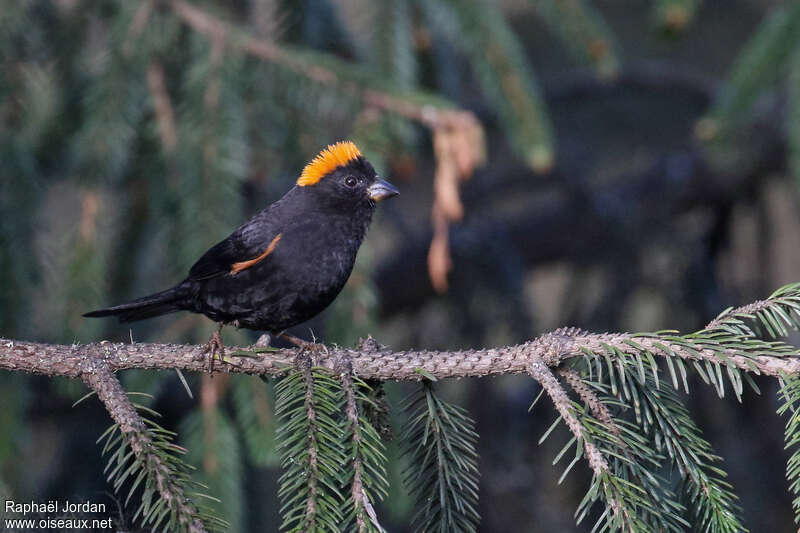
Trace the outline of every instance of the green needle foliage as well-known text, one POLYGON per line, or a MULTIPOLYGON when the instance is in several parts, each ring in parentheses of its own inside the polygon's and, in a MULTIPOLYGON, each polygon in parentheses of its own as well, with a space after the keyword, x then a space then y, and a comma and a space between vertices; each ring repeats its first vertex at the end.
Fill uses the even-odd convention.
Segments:
POLYGON ((785 437, 786 449, 793 451, 787 463, 787 479, 789 483, 789 487, 794 497, 792 504, 795 512, 795 522, 800 524, 800 445, 800 390, 800 378, 786 376, 782 379, 784 384, 778 395, 783 398, 783 403, 778 410, 778 414, 789 414, 789 418, 786 424, 785 437))
POLYGON ((410 2, 400 1, 382 0, 376 3, 372 19, 375 25, 375 30, 372 34, 372 39, 375 45, 374 52, 374 61, 377 67, 387 75, 392 77, 394 83, 403 88, 412 88, 418 83, 418 70, 417 59, 414 53, 413 36, 412 6, 410 2))
MULTIPOLYGON (((189 70, 183 87, 184 95, 178 114, 178 136, 185 140, 179 146, 177 157, 180 167, 186 170, 180 174, 178 188, 181 198, 176 239, 184 249, 181 257, 198 257, 207 249, 209 235, 224 239, 225 234, 216 228, 233 228, 242 220, 240 186, 249 166, 249 158, 244 105, 239 86, 232 83, 240 74, 243 64, 241 57, 227 58, 202 36, 193 33, 190 45, 193 68, 189 70), (196 113, 199 107, 206 111, 201 114, 196 113)), ((191 267, 191 262, 178 267, 183 271, 191 267)))
POLYGON ((83 99, 83 111, 86 119, 72 138, 73 170, 82 183, 90 184, 113 183, 123 179, 134 154, 137 131, 146 109, 147 93, 143 65, 135 63, 131 57, 116 47, 111 50, 111 58, 96 58, 100 72, 93 72, 83 99))
MULTIPOLYGON (((755 308, 745 315, 745 318, 753 317, 762 325, 768 335, 774 338, 787 335, 790 330, 797 331, 800 327, 800 297, 798 283, 784 287, 778 290, 765 301, 755 304, 755 308)), ((798 400, 800 400, 800 379, 794 376, 782 376, 783 388, 778 392, 784 401, 777 413, 782 415, 789 412, 789 419, 786 424, 785 437, 786 449, 794 449, 787 463, 787 478, 790 485, 790 489, 794 495, 793 506, 795 510, 795 521, 800 524, 800 447, 800 414, 798 410, 798 400)), ((732 317, 729 321, 736 321, 737 317, 732 317)))
MULTIPOLYGON (((595 501, 602 500, 607 507, 593 529, 599 531, 685 531, 689 524, 695 530, 716 533, 747 531, 740 519, 737 498, 720 465, 721 461, 691 417, 679 395, 680 388, 689 393, 687 376, 692 369, 723 398, 727 386, 741 402, 745 382, 757 390, 748 373, 759 373, 754 363, 759 356, 794 358, 799 354, 794 347, 778 340, 800 328, 800 284, 791 284, 776 291, 769 298, 743 307, 724 311, 703 330, 682 336, 670 331, 651 334, 638 334, 618 342, 610 340, 597 352, 584 347, 584 357, 573 362, 564 378, 581 400, 571 402, 568 409, 579 423, 580 429, 556 456, 556 465, 574 445, 575 454, 564 475, 581 459, 596 451, 602 459, 592 456, 593 481, 576 514, 580 523, 595 501), (654 351, 665 357, 666 365, 656 363, 654 351), (749 367, 747 372, 738 367, 742 364, 749 367), (668 379, 662 374, 667 366, 668 379)), ((800 398, 800 386, 795 378, 786 376, 782 394, 785 401, 779 412, 790 412, 786 433, 787 448, 796 448, 800 440, 800 421, 796 403, 800 398)), ((796 497, 800 492, 800 452, 796 449, 789 461, 787 476, 796 497)), ((542 438, 547 439, 560 420, 560 416, 542 438)), ((795 509, 800 508, 799 496, 795 501, 795 509)))
POLYGON ((360 379, 342 373, 340 382, 326 369, 316 367, 293 373, 279 381, 276 387, 279 447, 284 472, 280 479, 279 495, 283 520, 282 531, 345 531, 378 532, 383 531, 378 521, 374 505, 385 497, 388 490, 385 449, 378 433, 365 415, 368 407, 377 408, 371 397, 372 389, 360 379))
POLYGON ((350 463, 343 473, 344 486, 347 491, 343 509, 343 513, 346 519, 344 531, 375 532, 384 532, 378 521, 372 502, 382 501, 387 495, 389 486, 387 477, 385 447, 375 427, 371 424, 367 415, 368 409, 380 409, 371 397, 373 390, 368 384, 358 378, 354 378, 345 384, 347 420, 343 437, 344 446, 348 453, 350 463))
POLYGON ((318 368, 309 368, 301 372, 296 372, 280 380, 276 386, 277 400, 276 414, 280 421, 278 432, 282 465, 284 472, 280 479, 279 495, 283 519, 282 530, 291 531, 337 531, 344 520, 342 505, 344 498, 341 481, 342 465, 347 464, 347 455, 343 446, 343 422, 340 417, 343 411, 344 399, 341 387, 328 371, 318 368))
POLYGON ((800 4, 791 2, 776 7, 764 20, 739 55, 729 74, 727 86, 712 107, 709 117, 716 122, 721 132, 742 123, 742 119, 747 118, 755 101, 766 89, 773 87, 785 70, 792 51, 800 40, 800 4))
MULTIPOLYGON (((603 393, 606 387, 596 382, 589 385, 601 392, 592 408, 607 413, 602 420, 587 406, 574 402, 570 405, 570 409, 580 423, 582 430, 580 440, 573 436, 556 456, 553 464, 558 464, 571 447, 575 446, 575 455, 561 476, 560 481, 584 455, 588 445, 600 452, 607 464, 600 472, 595 471, 589 490, 576 511, 577 522, 581 523, 598 499, 604 500, 607 507, 594 525, 592 531, 682 531, 689 524, 680 517, 684 509, 667 480, 662 477, 661 468, 664 458, 662 454, 651 447, 646 436, 639 431, 637 426, 620 417, 611 418, 610 410, 620 406, 618 399, 603 393)), ((544 442, 561 419, 559 417, 539 442, 544 442)))
MULTIPOLYGON (((711 533, 730 533, 747 531, 740 519, 740 509, 732 486, 723 479, 728 475, 718 465, 722 459, 714 454, 710 443, 703 438, 700 429, 691 418, 687 409, 674 389, 667 386, 659 391, 648 390, 648 396, 656 397, 661 395, 665 412, 661 418, 669 424, 653 428, 652 437, 658 447, 661 443, 666 448, 682 479, 680 488, 681 502, 690 512, 689 521, 699 530, 711 533)), ((652 401, 654 409, 658 402, 652 401)))
POLYGON ((702 436, 701 430, 694 422, 674 386, 668 381, 657 384, 650 373, 646 373, 644 382, 634 378, 631 382, 633 402, 628 403, 622 394, 607 396, 608 387, 601 383, 584 380, 585 384, 595 390, 605 404, 619 416, 634 412, 632 431, 648 440, 642 449, 650 460, 662 470, 668 462, 671 471, 677 471, 680 480, 678 507, 689 512, 681 515, 698 530, 713 533, 729 533, 747 530, 740 522, 736 496, 732 491, 732 487, 724 480, 725 472, 718 466, 722 459, 714 453, 712 447, 702 436))
POLYGON ((620 60, 618 48, 613 35, 602 15, 588 0, 537 0, 530 2, 548 26, 558 37, 570 53, 582 62, 592 64, 600 78, 612 78, 618 73, 620 60))
POLYGON ((449 403, 441 399, 430 382, 426 381, 420 386, 419 390, 405 401, 404 410, 408 419, 402 437, 406 447, 405 454, 410 465, 405 475, 405 483, 417 502, 417 509, 413 518, 414 531, 439 532, 443 533, 476 531, 480 519, 477 509, 479 472, 477 466, 476 444, 478 436, 474 429, 474 422, 463 408, 449 403))
MULTIPOLYGON (((800 329, 800 283, 792 283, 779 288, 766 299, 735 309, 730 308, 722 312, 705 330, 725 331, 732 335, 745 338, 752 342, 756 343, 760 337, 767 337, 773 339, 785 338, 792 332, 800 329)), ((764 351, 771 351, 772 347, 779 348, 779 353, 787 352, 791 355, 791 347, 783 343, 763 343, 764 351)))
POLYGON ((765 106, 759 106, 760 99, 766 92, 780 87, 779 82, 786 80, 789 112, 780 114, 781 119, 786 115, 785 124, 788 139, 790 167, 796 181, 800 182, 800 168, 797 164, 800 152, 800 127, 795 119, 797 115, 797 70, 795 57, 800 54, 800 5, 796 2, 786 2, 775 6, 760 24, 738 56, 730 70, 725 85, 706 116, 698 122, 696 130, 698 138, 705 141, 712 163, 724 169, 746 161, 748 143, 752 143, 752 136, 746 126, 756 115, 755 111, 765 106))
MULTIPOLYGON (((617 504, 622 511, 607 513, 592 528, 597 531, 620 529, 624 531, 632 528, 642 531, 682 531, 689 524, 680 517, 683 510, 667 480, 662 477, 659 469, 663 457, 652 449, 644 436, 638 431, 636 426, 620 419, 611 427, 586 413, 584 408, 579 419, 588 430, 587 435, 609 458, 610 474, 607 479, 600 475, 600 485, 603 490, 605 500, 610 503, 612 511, 617 504)), ((583 506, 578 508, 577 514, 579 523, 589 508, 591 487, 583 506)), ((603 403, 613 403, 612 398, 600 397, 603 403)))
POLYGON ((433 27, 445 34, 453 45, 459 47, 469 58, 476 77, 487 99, 496 110, 516 151, 534 170, 545 171, 551 169, 554 159, 554 143, 551 125, 545 112, 539 89, 518 39, 505 20, 496 3, 483 0, 476 2, 461 0, 448 0, 440 2, 424 2, 419 5, 426 14, 426 18, 433 27))
MULTIPOLYGON (((147 416, 142 416, 147 426, 143 436, 149 441, 138 458, 133 452, 129 438, 121 431, 118 424, 111 425, 98 439, 97 443, 103 443, 102 454, 109 455, 105 472, 108 481, 116 492, 127 491, 124 503, 126 507, 137 492, 141 500, 133 516, 133 521, 152 531, 188 532, 190 523, 199 519, 208 531, 228 531, 228 524, 201 502, 205 499, 215 500, 204 494, 207 488, 191 478, 193 468, 182 458, 186 450, 174 444, 175 433, 163 428, 147 416), (161 493, 165 486, 179 491, 199 504, 164 498, 161 493)), ((158 413, 144 406, 134 404, 141 415, 159 417, 158 413)))
MULTIPOLYGON (((534 70, 523 51, 520 38, 496 2, 456 0, 355 2, 355 11, 371 11, 366 25, 351 23, 335 3, 309 2, 286 18, 277 3, 267 10, 266 27, 250 16, 264 2, 192 2, 187 4, 225 27, 225 41, 194 26, 174 10, 179 1, 27 2, 0 1, 0 217, 0 310, 0 332, 21 337, 49 323, 63 324, 61 342, 100 337, 101 323, 80 321, 78 311, 133 294, 139 281, 157 275, 180 276, 214 238, 224 237, 248 209, 242 190, 246 181, 283 191, 313 152, 350 131, 373 162, 381 162, 424 137, 408 114, 364 100, 367 89, 417 109, 458 107, 459 78, 454 59, 468 62, 488 108, 497 115, 510 145, 535 170, 550 168, 556 144, 534 70), (55 229, 51 242, 67 242, 65 253, 39 260, 36 228, 42 201, 57 185, 76 198, 74 222, 55 229), (39 277, 58 290, 54 299, 65 303, 41 320, 33 309, 39 277), (267 58, 239 46, 256 35, 279 52, 267 58), (121 278, 134 280, 117 295, 105 294, 121 278), (172 244, 161 250, 141 235, 172 244)), ((233 378, 229 403, 190 416, 181 428, 191 454, 172 443, 175 435, 149 419, 143 435, 150 444, 137 459, 128 438, 114 425, 101 437, 110 484, 135 505, 137 521, 150 530, 180 531, 189 519, 200 517, 209 529, 240 531, 245 524, 243 464, 284 467, 279 490, 286 531, 381 531, 376 508, 387 492, 385 448, 370 414, 380 410, 368 385, 353 376, 351 384, 317 367, 290 374, 272 390, 253 378, 233 378), (161 496, 164 481, 182 490, 194 503, 209 493, 221 500, 194 513, 161 496), (201 465, 205 489, 190 478, 191 464, 201 465)), ((800 285, 789 285, 762 302, 723 313, 705 329, 685 336, 673 331, 640 334, 584 353, 572 366, 585 390, 567 406, 581 428, 555 459, 573 458, 565 474, 594 448, 605 465, 594 477, 577 514, 581 521, 598 499, 606 504, 594 530, 744 532, 732 487, 726 481, 721 462, 683 404, 680 389, 689 394, 689 377, 694 373, 719 392, 741 399, 761 357, 796 358, 796 349, 780 340, 800 328, 800 285)), ((407 402, 404 441, 410 466, 405 479, 418 503, 413 525, 419 531, 476 531, 478 482, 475 425, 462 408, 446 403, 428 382, 407 402)), ((768 15, 744 47, 699 133, 727 143, 757 108, 761 96, 788 79, 788 140, 793 172, 800 179, 800 3, 784 1, 768 15)), ((613 76, 624 59, 594 0, 543 0, 531 3, 562 45, 601 76, 613 76)), ((800 383, 785 375, 780 412, 787 415, 786 444, 793 452, 786 471, 800 519, 800 383)), ((692 20, 701 0, 653 0, 655 23, 669 30, 680 30, 692 20)), ((367 282, 338 304, 363 311, 374 305, 374 290, 367 282)), ((3 433, 18 436, 26 414, 20 408, 0 415, 3 433)), ((17 441, 0 444, 0 457, 14 455, 17 441)), ((15 381, 4 395, 24 394, 28 388, 15 381)), ((11 465, 1 475, 19 477, 11 465)), ((161 375, 149 385, 160 390, 161 375)))

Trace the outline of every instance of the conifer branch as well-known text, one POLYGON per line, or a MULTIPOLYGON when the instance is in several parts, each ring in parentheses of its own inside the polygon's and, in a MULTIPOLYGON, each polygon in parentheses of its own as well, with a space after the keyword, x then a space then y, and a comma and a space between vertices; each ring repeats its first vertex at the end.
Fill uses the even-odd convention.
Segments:
POLYGON ((750 317, 770 307, 772 303, 768 300, 759 300, 749 304, 732 309, 726 310, 713 320, 706 325, 705 330, 710 330, 719 328, 729 324, 732 319, 734 320, 741 316, 750 317))
MULTIPOLYGON (((96 360, 85 360, 82 366, 81 378, 97 395, 104 404, 115 422, 119 431, 147 476, 152 479, 157 490, 169 513, 176 518, 177 529, 191 533, 204 533, 208 531, 200 516, 200 512, 188 498, 182 486, 179 485, 174 467, 168 464, 163 456, 159 454, 144 419, 140 416, 116 377, 106 363, 96 360)), ((128 466, 119 462, 118 471, 128 466)), ((113 471, 110 477, 115 475, 113 471)))
POLYGON ((282 379, 276 387, 278 398, 276 413, 282 422, 278 430, 284 472, 279 481, 280 488, 278 494, 282 504, 280 511, 283 517, 282 531, 336 531, 344 517, 341 511, 343 497, 339 489, 341 485, 341 465, 347 462, 341 442, 341 426, 337 418, 343 407, 343 397, 339 385, 328 370, 314 366, 306 349, 298 354, 297 365, 299 370, 282 379))
POLYGON ((532 2, 537 13, 560 38, 564 46, 575 55, 584 60, 593 63, 598 76, 605 78, 613 78, 618 74, 620 62, 618 47, 613 34, 600 11, 595 8, 593 4, 584 0, 543 0, 536 2, 532 2))
MULTIPOLYGON (((724 480, 725 475, 719 466, 721 458, 714 454, 712 447, 702 436, 702 432, 692 419, 678 394, 677 383, 660 383, 655 375, 647 372, 640 374, 631 363, 625 377, 618 377, 625 384, 616 387, 616 395, 608 396, 609 386, 601 382, 602 376, 597 376, 598 381, 586 380, 573 370, 559 371, 562 375, 566 374, 579 381, 573 388, 589 407, 599 401, 610 418, 593 413, 610 433, 622 439, 626 434, 619 429, 633 429, 634 433, 645 437, 649 442, 639 450, 650 464, 663 466, 667 460, 681 476, 680 499, 693 525, 699 530, 715 533, 747 532, 737 515, 739 511, 731 485, 724 480), (625 411, 635 414, 635 425, 623 418, 625 411), (607 403, 613 408, 622 408, 614 415, 610 412, 607 403), (620 417, 618 422, 613 416, 620 417)), ((634 460, 628 446, 622 450, 626 458, 634 460)), ((671 490, 666 496, 674 496, 671 490)))
MULTIPOLYGON (((363 471, 362 457, 356 454, 352 458, 352 477, 350 490, 356 516, 356 523, 359 533, 367 532, 367 518, 365 514, 366 506, 370 505, 364 493, 364 487, 362 479, 363 471)), ((353 370, 347 370, 341 374, 342 384, 345 395, 347 420, 350 427, 354 449, 360 448, 361 442, 361 434, 358 411, 351 372, 353 370)))
POLYGON ((307 433, 308 446, 307 448, 308 456, 309 474, 307 478, 308 488, 308 495, 306 501, 305 517, 302 530, 306 531, 315 524, 317 511, 317 495, 319 479, 318 450, 318 445, 316 431, 317 427, 316 410, 314 403, 314 382, 311 370, 310 358, 306 358, 300 365, 305 385, 305 407, 310 429, 307 433))
POLYGON ((419 6, 430 24, 448 37, 453 45, 463 50, 468 57, 476 78, 484 94, 496 110, 518 155, 536 172, 550 171, 554 161, 554 140, 550 121, 546 114, 535 77, 523 53, 521 44, 495 2, 479 1, 448 0, 443 2, 424 2, 419 6))
POLYGON ((792 504, 795 515, 795 522, 800 524, 800 447, 800 402, 800 380, 796 377, 788 377, 783 380, 783 385, 779 393, 782 403, 778 411, 779 415, 789 414, 785 429, 785 450, 791 450, 791 455, 787 463, 786 476, 791 491, 794 496, 792 504))
MULTIPOLYGON (((557 463, 572 444, 577 442, 575 458, 568 466, 561 479, 566 475, 580 458, 585 455, 594 474, 590 488, 577 509, 578 522, 582 521, 594 501, 601 497, 609 507, 598 520, 593 530, 604 527, 612 531, 656 531, 682 532, 687 524, 678 514, 682 509, 669 485, 657 471, 661 463, 661 457, 650 449, 627 421, 613 418, 607 403, 615 405, 620 403, 603 393, 603 388, 597 389, 603 396, 599 397, 575 371, 558 371, 583 401, 585 407, 572 402, 550 369, 533 367, 531 376, 539 381, 574 436, 557 456, 557 463)), ((549 435, 549 430, 542 439, 549 435)))
MULTIPOLYGON (((715 531, 732 531, 739 527, 733 495, 713 464, 717 459, 694 426, 688 424, 680 403, 666 405, 667 384, 659 399, 654 396, 659 389, 656 355, 665 359, 672 375, 672 390, 679 387, 674 365, 679 368, 685 387, 686 361, 722 394, 724 369, 739 396, 747 373, 760 373, 785 378, 800 372, 800 360, 797 349, 774 339, 800 327, 800 283, 781 288, 765 300, 722 313, 703 330, 683 336, 671 331, 639 334, 593 334, 574 328, 563 328, 516 346, 449 352, 421 351, 392 351, 373 342, 362 342, 356 350, 332 346, 316 350, 313 369, 306 352, 254 348, 251 352, 229 347, 227 364, 218 365, 216 371, 268 375, 290 375, 278 385, 278 414, 285 422, 280 434, 293 435, 282 443, 285 472, 281 490, 287 524, 303 528, 314 522, 320 505, 325 507, 325 515, 344 519, 341 473, 330 466, 347 462, 343 434, 335 414, 345 411, 351 424, 358 413, 352 409, 356 390, 344 395, 330 370, 351 369, 360 379, 411 380, 493 375, 526 372, 541 383, 577 441, 577 459, 585 454, 595 475, 592 486, 579 511, 584 515, 589 503, 601 497, 610 505, 604 520, 609 527, 635 528, 663 524, 670 531, 680 529, 682 507, 658 476, 646 476, 646 465, 664 462, 658 450, 651 451, 632 426, 609 411, 609 405, 631 405, 634 394, 643 401, 636 404, 637 423, 648 433, 657 431, 688 484, 683 493, 695 499, 700 491, 705 495, 691 510, 707 509, 710 514, 704 515, 715 531), (580 358, 586 363, 585 372, 598 371, 598 384, 585 380, 572 370, 557 369, 588 407, 572 402, 553 372, 563 363, 580 358), (639 409, 648 409, 660 420, 673 420, 670 426, 648 430, 639 409), (684 445, 678 435, 694 435, 692 443, 684 445), (601 382, 606 371, 608 385, 601 382)), ((98 393, 136 455, 157 478, 157 491, 178 515, 196 516, 176 491, 186 477, 179 471, 171 472, 157 454, 147 455, 149 434, 112 372, 129 368, 209 371, 203 346, 97 342, 89 345, 53 345, 2 339, 0 343, 0 369, 81 378, 98 393), (179 481, 169 480, 175 472, 179 481)), ((363 460, 361 470, 348 488, 356 491, 360 477, 362 489, 353 494, 354 507, 381 492, 365 482, 367 474, 375 474, 363 460)), ((457 408, 434 398, 429 390, 427 399, 437 405, 432 423, 441 424, 446 417, 469 419, 457 408), (437 409, 448 415, 440 420, 437 409)), ((463 482, 470 484, 471 468, 466 462, 463 482)), ((462 440, 465 452, 475 448, 468 440, 462 440)), ((368 526, 362 513, 360 523, 355 513, 354 522, 368 526)), ((352 440, 366 442, 356 431, 352 440)))
MULTIPOLYGON (((567 392, 559 382, 551 370, 540 361, 535 361, 529 365, 529 375, 539 383, 550 398, 559 414, 571 432, 579 442, 582 442, 586 457, 590 467, 597 478, 602 478, 610 474, 610 469, 608 463, 601 452, 585 434, 584 428, 576 416, 567 392)), ((621 506, 619 501, 613 499, 608 501, 615 513, 621 512, 621 506)))
POLYGON ((433 128, 452 123, 452 113, 460 114, 466 112, 453 109, 452 105, 434 96, 419 92, 415 92, 407 96, 376 87, 364 80, 345 74, 354 66, 332 57, 326 57, 325 62, 332 67, 308 60, 309 54, 296 52, 286 45, 281 46, 270 40, 258 38, 238 29, 205 11, 183 0, 173 0, 169 4, 177 17, 194 30, 206 35, 213 40, 220 40, 249 55, 291 70, 323 85, 334 86, 341 91, 357 96, 367 105, 380 110, 396 114, 433 128))
MULTIPOLYGON (((550 367, 556 367, 567 360, 582 356, 587 352, 604 354, 609 347, 622 354, 633 355, 646 351, 664 358, 676 357, 688 361, 708 361, 732 366, 743 371, 774 376, 800 373, 800 359, 795 349, 782 343, 759 341, 746 342, 735 347, 706 342, 695 335, 692 339, 677 336, 672 332, 662 335, 654 334, 590 333, 574 328, 562 328, 525 343, 503 347, 455 351, 439 351, 419 350, 395 351, 384 348, 377 351, 364 351, 333 346, 328 348, 328 356, 319 361, 320 366, 333 370, 342 358, 349 357, 357 374, 364 379, 420 381, 427 375, 438 379, 527 373, 530 363, 540 362, 550 367)), ((63 345, 4 339, 0 339, 0 369, 55 376, 80 378, 82 360, 97 359, 106 363, 113 372, 132 368, 153 369, 178 369, 188 371, 205 372, 209 370, 204 345, 189 345, 146 343, 114 343, 107 341, 86 344, 63 345)), ((294 367, 297 349, 279 349, 266 352, 254 347, 228 347, 227 363, 215 367, 214 372, 280 376, 285 374, 294 367)))
POLYGON ((729 136, 736 132, 736 127, 752 115, 752 108, 757 98, 766 90, 772 87, 786 68, 788 61, 800 38, 800 4, 794 3, 777 5, 765 16, 736 59, 727 77, 727 85, 716 100, 706 118, 702 119, 697 123, 696 134, 702 140, 708 141, 729 136))
MULTIPOLYGON (((422 91, 394 90, 379 77, 366 75, 359 68, 336 57, 300 50, 252 35, 183 0, 173 0, 169 4, 177 17, 195 31, 208 37, 212 44, 212 54, 226 46, 261 60, 284 68, 355 99, 368 108, 394 114, 419 123, 433 130, 437 167, 435 183, 434 228, 437 234, 430 247, 429 270, 432 282, 440 293, 447 287, 446 273, 451 268, 446 236, 448 222, 461 219, 459 207, 448 209, 452 205, 460 206, 458 182, 470 178, 475 168, 483 164, 486 150, 482 127, 473 113, 455 108, 452 104, 422 91), (444 189, 450 193, 445 196, 440 192, 444 189)), ((505 58, 505 53, 520 53, 517 46, 509 45, 504 48, 493 47, 495 62, 502 64, 501 72, 489 78, 498 77, 513 88, 514 99, 523 109, 510 108, 506 114, 515 117, 533 115, 525 120, 514 120, 525 125, 524 131, 536 128, 536 122, 547 122, 537 99, 529 98, 525 77, 520 77, 514 65, 505 58)), ((533 149, 536 168, 549 168, 552 157, 547 127, 539 133, 530 133, 535 137, 547 137, 540 146, 533 149)), ((487 5, 486 10, 493 15, 495 33, 501 30, 513 44, 517 44, 498 12, 487 5)), ((213 60, 209 89, 219 85, 219 80, 214 76, 213 60)), ((206 91, 206 113, 210 110, 208 95, 214 91, 206 91)))
POLYGON ((370 485, 377 485, 372 492, 380 499, 384 497, 387 490, 386 474, 384 464, 383 447, 376 432, 368 426, 368 422, 360 415, 358 385, 354 382, 351 363, 347 360, 340 375, 345 401, 346 426, 344 435, 349 442, 343 442, 345 449, 351 450, 350 457, 351 469, 347 471, 346 481, 350 486, 350 499, 344 503, 352 508, 345 508, 344 512, 355 517, 356 526, 359 533, 365 533, 375 531, 383 531, 377 520, 367 489, 370 485), (372 459, 372 471, 368 473, 366 463, 372 459))
POLYGON ((558 373, 579 397, 590 410, 595 418, 601 422, 608 430, 609 432, 618 437, 620 436, 620 430, 613 418, 608 408, 588 386, 584 382, 579 374, 573 370, 560 369, 558 373))
MULTIPOLYGON (((692 521, 700 530, 715 533, 747 532, 739 517, 740 509, 736 503, 737 499, 732 486, 723 479, 727 476, 719 465, 723 459, 716 455, 710 443, 703 438, 701 429, 694 421, 675 388, 668 385, 657 388, 648 375, 648 380, 638 388, 639 395, 653 414, 654 423, 649 430, 668 452, 682 478, 681 494, 688 508, 692 510, 692 521)), ((642 422, 643 430, 648 431, 647 422, 642 422)))
POLYGON ((407 417, 402 436, 404 451, 410 465, 404 473, 404 483, 417 502, 416 510, 411 521, 415 531, 463 532, 468 533, 476 531, 480 518, 477 509, 479 472, 477 462, 475 423, 464 409, 443 400, 436 393, 431 381, 426 381, 406 401, 404 409, 407 417))

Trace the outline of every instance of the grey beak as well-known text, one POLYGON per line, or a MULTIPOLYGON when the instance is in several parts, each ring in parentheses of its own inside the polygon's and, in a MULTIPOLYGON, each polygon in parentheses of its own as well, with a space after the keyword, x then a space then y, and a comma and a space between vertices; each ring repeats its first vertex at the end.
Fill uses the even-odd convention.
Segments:
POLYGON ((380 178, 376 178, 375 182, 366 190, 370 199, 376 202, 379 202, 385 199, 398 195, 399 191, 390 183, 380 178))

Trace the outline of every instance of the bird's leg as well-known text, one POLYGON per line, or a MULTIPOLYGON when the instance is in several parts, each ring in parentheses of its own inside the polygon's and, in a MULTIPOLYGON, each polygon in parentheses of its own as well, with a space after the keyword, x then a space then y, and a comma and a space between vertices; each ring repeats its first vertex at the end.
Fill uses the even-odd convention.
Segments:
POLYGON ((213 374, 214 366, 215 354, 219 354, 220 360, 224 360, 224 347, 221 336, 221 331, 225 324, 221 322, 218 327, 212 335, 204 350, 209 353, 209 371, 213 374))

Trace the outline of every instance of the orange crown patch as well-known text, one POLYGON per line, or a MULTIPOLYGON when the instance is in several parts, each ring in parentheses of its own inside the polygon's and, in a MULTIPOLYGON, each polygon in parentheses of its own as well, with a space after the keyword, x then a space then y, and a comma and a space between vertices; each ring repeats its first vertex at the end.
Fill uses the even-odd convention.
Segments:
POLYGON ((354 143, 347 141, 343 141, 330 145, 305 166, 301 175, 296 182, 298 186, 305 186, 314 185, 320 181, 323 177, 338 167, 343 166, 358 158, 362 155, 354 143))

